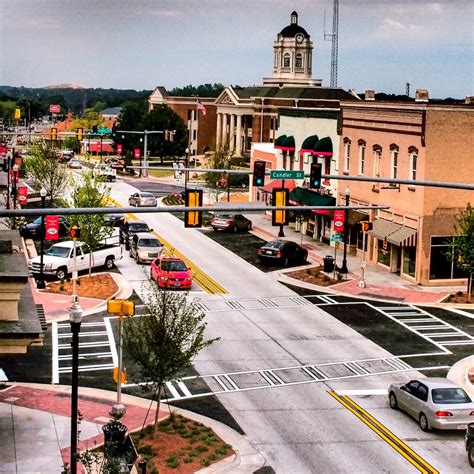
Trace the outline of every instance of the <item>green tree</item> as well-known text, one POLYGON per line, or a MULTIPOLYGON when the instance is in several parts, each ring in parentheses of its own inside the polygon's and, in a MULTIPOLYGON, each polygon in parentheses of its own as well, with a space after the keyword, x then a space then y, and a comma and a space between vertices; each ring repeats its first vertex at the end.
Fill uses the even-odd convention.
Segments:
MULTIPOLYGON (((231 154, 226 146, 217 150, 208 157, 207 162, 207 169, 222 169, 231 170, 231 154)), ((217 203, 222 192, 226 192, 226 187, 221 187, 221 180, 223 173, 211 171, 203 174, 207 187, 213 190, 215 200, 217 203)), ((228 174, 226 179, 229 179, 228 174)))
POLYGON ((218 339, 204 340, 205 322, 203 322, 205 315, 189 302, 187 293, 177 293, 159 289, 154 282, 150 282, 152 287, 143 297, 146 309, 147 316, 136 317, 128 321, 124 328, 124 349, 136 363, 138 367, 137 379, 147 382, 157 391, 157 409, 154 422, 154 438, 156 436, 161 396, 165 382, 176 379, 180 373, 191 366, 192 359, 204 348, 210 345, 218 339))
MULTIPOLYGON (((67 205, 72 208, 99 208, 106 207, 110 194, 110 188, 105 185, 102 179, 93 176, 93 171, 82 173, 80 181, 75 181, 71 183, 72 193, 67 205)), ((80 239, 86 246, 89 253, 89 276, 92 272, 92 252, 101 246, 104 240, 112 235, 113 231, 113 227, 109 224, 104 214, 92 214, 88 215, 73 215, 67 216, 67 220, 70 227, 80 227, 80 239)))
POLYGON ((474 211, 470 202, 468 202, 466 207, 457 218, 457 222, 455 226, 455 230, 456 236, 453 240, 453 248, 451 258, 456 262, 458 267, 468 272, 468 287, 467 285, 468 300, 470 303, 473 289, 474 259, 474 211))
POLYGON ((33 176, 35 189, 39 190, 44 187, 50 200, 50 207, 53 207, 53 201, 61 197, 65 189, 67 181, 67 174, 64 167, 59 163, 59 155, 56 149, 46 142, 38 142, 30 147, 29 153, 25 159, 24 164, 26 172, 33 176))

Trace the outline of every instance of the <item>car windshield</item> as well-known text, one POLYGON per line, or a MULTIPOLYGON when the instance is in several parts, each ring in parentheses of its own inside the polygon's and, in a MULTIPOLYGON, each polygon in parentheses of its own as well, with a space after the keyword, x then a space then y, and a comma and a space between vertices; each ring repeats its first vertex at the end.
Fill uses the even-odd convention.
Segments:
POLYGON ((215 218, 220 219, 233 219, 233 215, 231 214, 219 214, 215 216, 217 217, 215 218))
POLYGON ((454 387, 450 388, 432 389, 432 399, 435 404, 452 404, 467 403, 471 403, 471 399, 463 389, 454 387))
POLYGON ((161 269, 168 272, 171 271, 185 271, 187 270, 187 266, 181 261, 162 261, 161 264, 161 269))
POLYGON ((130 225, 129 230, 129 232, 133 233, 144 232, 148 232, 149 230, 148 225, 146 224, 133 224, 135 225, 130 225))
POLYGON ((150 239, 146 238, 148 239, 140 239, 138 243, 139 246, 146 247, 160 247, 161 245, 161 243, 156 239, 150 239))
POLYGON ((56 257, 67 258, 70 252, 70 248, 66 247, 56 246, 52 246, 46 253, 46 255, 56 257))

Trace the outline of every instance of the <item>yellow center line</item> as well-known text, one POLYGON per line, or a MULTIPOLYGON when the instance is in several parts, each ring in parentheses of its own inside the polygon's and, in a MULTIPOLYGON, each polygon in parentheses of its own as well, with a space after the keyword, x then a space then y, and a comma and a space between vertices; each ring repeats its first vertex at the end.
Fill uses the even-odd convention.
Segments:
MULTIPOLYGON (((190 267, 195 282, 205 291, 210 294, 226 294, 229 292, 220 285, 178 250, 165 239, 156 232, 152 231, 153 234, 158 237, 163 244, 165 254, 169 256, 174 256, 182 259, 188 267, 190 267)), ((140 220, 137 216, 131 213, 127 213, 125 216, 127 220, 140 220)), ((123 207, 118 202, 109 197, 108 201, 118 207, 123 207)))
POLYGON ((380 437, 422 473, 427 474, 439 474, 439 472, 401 440, 365 410, 347 396, 340 396, 334 391, 328 389, 328 393, 358 418, 380 437))

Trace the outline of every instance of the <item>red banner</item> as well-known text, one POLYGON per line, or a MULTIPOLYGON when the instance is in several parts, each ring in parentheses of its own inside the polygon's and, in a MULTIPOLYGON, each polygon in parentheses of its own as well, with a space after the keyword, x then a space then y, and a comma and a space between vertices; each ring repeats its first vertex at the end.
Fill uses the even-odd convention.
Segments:
POLYGON ((136 159, 140 159, 140 148, 135 148, 134 151, 134 158, 136 159))
POLYGON ((117 154, 120 155, 122 154, 122 144, 117 144, 117 154))
POLYGON ((27 204, 27 202, 28 188, 25 186, 22 186, 18 187, 17 195, 17 199, 20 205, 23 206, 27 204))
POLYGON ((16 171, 16 174, 13 168, 11 168, 10 171, 10 179, 11 183, 15 182, 18 183, 19 177, 19 170, 16 171))
POLYGON ((54 216, 48 215, 45 219, 45 230, 46 230, 45 234, 45 239, 48 240, 58 240, 59 236, 59 216, 54 216))
POLYGON ((334 231, 337 232, 343 232, 344 230, 345 211, 343 210, 335 210, 334 213, 334 231))
POLYGON ((49 108, 50 113, 59 113, 60 111, 60 105, 58 104, 51 104, 50 103, 49 108))
POLYGON ((96 148, 97 152, 100 152, 102 147, 102 143, 101 142, 97 142, 96 144, 96 148))

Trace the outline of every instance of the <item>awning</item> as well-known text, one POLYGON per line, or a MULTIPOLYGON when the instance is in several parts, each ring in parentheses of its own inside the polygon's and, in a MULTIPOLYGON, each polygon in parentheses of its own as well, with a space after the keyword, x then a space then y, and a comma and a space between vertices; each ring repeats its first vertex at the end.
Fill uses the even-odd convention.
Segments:
POLYGON ((318 141, 319 140, 317 135, 311 135, 313 136, 308 136, 303 142, 299 153, 301 154, 306 153, 313 153, 314 149, 315 146, 318 141))
MULTIPOLYGON (((276 188, 282 188, 282 180, 274 180, 261 187, 260 189, 266 192, 271 193, 272 193, 273 189, 276 188)), ((295 188, 296 184, 294 180, 290 179, 286 180, 284 180, 284 187, 290 190, 291 191, 295 188)))
POLYGON ((289 200, 299 204, 299 205, 320 206, 334 206, 336 201, 335 198, 328 196, 322 196, 311 190, 307 188, 296 187, 289 195, 289 200))
POLYGON ((329 217, 332 219, 334 215, 334 211, 333 210, 325 209, 323 210, 313 210, 312 212, 319 215, 324 215, 329 217))
POLYGON ((407 227, 403 226, 402 227, 387 237, 387 241, 391 243, 399 246, 412 247, 416 246, 416 240, 417 230, 407 227))
POLYGON ((283 145, 284 140, 286 139, 286 135, 282 135, 278 137, 277 137, 274 143, 274 148, 281 149, 283 145))
POLYGON ((317 142, 314 147, 313 152, 312 150, 313 155, 320 156, 327 156, 331 157, 333 154, 333 148, 332 141, 330 137, 324 137, 317 141, 317 142))
POLYGON ((368 220, 369 218, 368 214, 363 213, 355 210, 349 210, 348 219, 348 224, 352 226, 364 220, 368 220))
POLYGON ((381 219, 376 219, 373 223, 373 229, 368 232, 370 234, 382 240, 386 239, 389 242, 400 247, 402 245, 407 247, 416 245, 416 237, 417 231, 414 229, 381 219))
POLYGON ((295 149, 295 141, 293 136, 286 136, 285 139, 284 139, 281 147, 278 147, 283 151, 294 151, 295 149))

